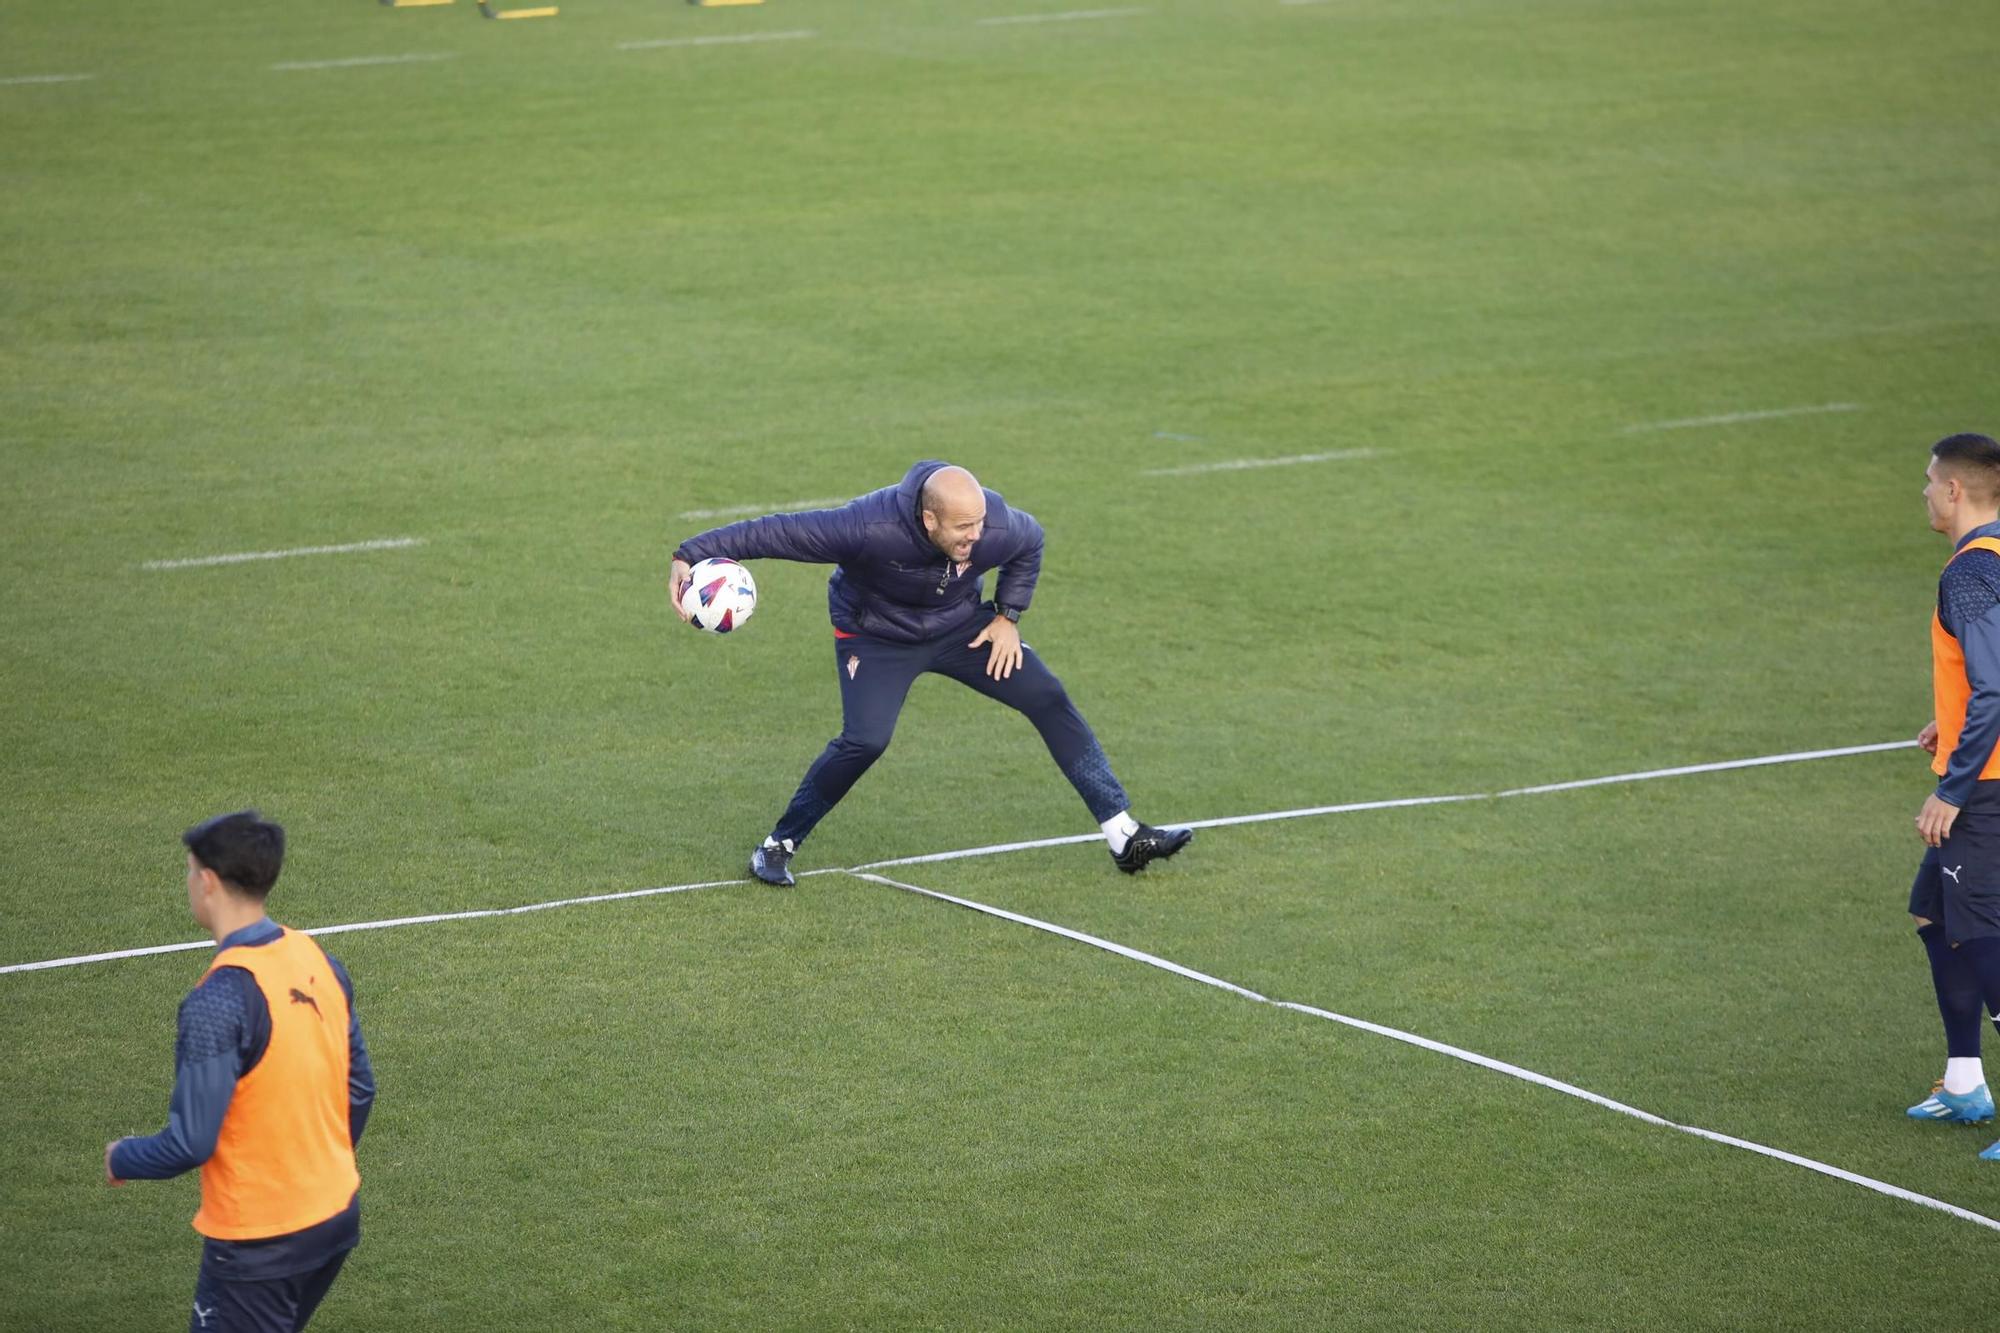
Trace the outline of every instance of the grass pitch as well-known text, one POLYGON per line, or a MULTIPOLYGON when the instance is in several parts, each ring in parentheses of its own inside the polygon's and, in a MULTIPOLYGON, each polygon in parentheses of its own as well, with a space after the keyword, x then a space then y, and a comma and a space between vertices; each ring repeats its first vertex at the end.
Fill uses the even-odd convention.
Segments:
MULTIPOLYGON (((710 11, 652 0, 576 0, 551 22, 482 24, 471 7, 74 4, 0 8, 0 461, 0 780, 0 963, 187 939, 174 834, 206 813, 256 802, 293 832, 275 915, 307 927, 733 877, 837 721, 819 569, 764 563, 757 619, 720 641, 671 620, 662 585, 683 512, 857 493, 936 455, 969 465, 1051 533, 1028 637, 1066 680, 1148 820, 1163 821, 1509 786, 1910 736, 1928 715, 1923 624, 1943 546, 1922 524, 1923 448, 1954 429, 1994 430, 2000 120, 1973 95, 2000 56, 2000 33, 1977 5, 1177 1, 1100 19, 989 26, 1019 4, 826 1, 710 11), (154 572, 145 561, 405 536, 412 549, 154 572), (1173 476, 1159 470, 1351 450, 1351 460, 1173 476), (1668 429, 1634 427, 1797 408, 1828 410, 1668 429)), ((2000 1239, 1966 1222, 915 896, 828 874, 783 894, 745 887, 330 938, 354 974, 383 1088, 362 1154, 368 1234, 315 1328, 1890 1326, 1963 1323, 2000 1239)), ((1090 931, 1263 992, 1444 1039, 1637 1105, 2000 1216, 1986 1135, 1904 1122, 1943 1054, 1921 955, 1902 911, 1925 773, 1903 752, 1625 787, 1207 831, 1182 860, 1128 881, 1092 846, 900 869, 908 881, 1090 931)), ((0 978, 10 1095, 0 1099, 0 1325, 86 1331, 171 1324, 193 1283, 193 1183, 100 1187, 101 1143, 164 1118, 175 1003, 202 965, 180 954, 0 978)), ((804 849, 802 869, 1089 830, 1083 811, 1020 720, 934 679, 917 686, 892 749, 804 849)))

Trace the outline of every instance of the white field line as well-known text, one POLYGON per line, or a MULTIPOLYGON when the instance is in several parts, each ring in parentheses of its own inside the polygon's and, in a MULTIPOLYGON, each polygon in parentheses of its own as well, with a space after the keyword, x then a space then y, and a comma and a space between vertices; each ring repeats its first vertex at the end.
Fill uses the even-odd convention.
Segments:
POLYGON ((456 52, 438 53, 409 53, 392 55, 368 56, 312 61, 283 62, 272 64, 269 68, 274 71, 297 71, 434 62, 454 59, 456 52))
MULTIPOLYGON (((1915 747, 1914 740, 1827 749, 1654 770, 1498 792, 1402 798, 1207 819, 1178 826, 1200 828, 1226 826, 1345 813, 1435 805, 1571 790, 1586 787, 1861 754, 1915 747)), ((750 883, 738 879, 666 886, 554 900, 511 907, 405 917, 301 929, 315 935, 524 914, 569 906, 647 897, 750 883)), ((890 867, 998 855, 1017 851, 1099 842, 1101 834, 1082 834, 1001 844, 871 862, 852 868, 829 868, 803 872, 801 877, 829 874, 857 874, 890 867)), ((43 970, 214 946, 209 940, 150 946, 0 966, 0 974, 43 970)))
POLYGON ((1327 1020, 1442 1054, 1561 1093, 1652 1124, 1738 1148, 1811 1170, 1898 1199, 1934 1209, 1999 1232, 2000 1221, 1895 1185, 1765 1145, 1670 1120, 1526 1068, 1405 1031, 1311 1006, 1267 997, 1246 988, 1149 953, 1065 927, 978 902, 861 871, 853 871, 857 878, 960 906, 1091 946, 1251 1000, 1327 1020))
POLYGON ((631 51, 668 48, 742 44, 760 42, 807 39, 817 36, 815 30, 787 30, 774 32, 667 39, 626 41, 617 44, 616 50, 631 51))
POLYGON ((1241 459, 1146 470, 1140 474, 1146 476, 1180 476, 1317 463, 1368 459, 1380 456, 1383 451, 1371 448, 1352 449, 1269 459, 1241 459))
POLYGON ((933 898, 1060 936, 1174 973, 1183 977, 1263 1003, 1270 1003, 1269 998, 1248 989, 1145 952, 1081 932, 989 905, 957 897, 860 870, 848 872, 859 879, 933 898))
POLYGON ((305 556, 313 556, 408 548, 424 544, 423 538, 403 537, 334 545, 306 547, 145 562, 138 567, 145 570, 165 570, 222 565, 305 556))
MULTIPOLYGON (((1492 793, 1461 794, 1392 799, 1178 822, 1173 827, 1207 828, 1376 810, 1492 799, 1492 793)), ((1102 834, 1080 834, 917 855, 866 863, 853 869, 868 870, 982 857, 1019 851, 1102 841, 1102 834)), ((1589 781, 1618 781, 1614 778, 1589 781)))
POLYGON ((693 520, 768 514, 834 507, 846 504, 851 497, 797 500, 684 511, 677 516, 683 520, 693 520))
POLYGON ((1651 780, 1661 778, 1730 770, 1912 748, 1916 740, 1900 741, 1793 753, 1647 771, 1506 790, 1493 794, 1498 797, 1540 794, 1603 785, 1651 780))
MULTIPOLYGON (((675 885, 569 898, 498 909, 478 909, 449 913, 431 914, 303 929, 305 934, 317 936, 433 923, 513 916, 571 906, 672 894, 745 884, 741 879, 675 885)), ((217 947, 212 938, 195 941, 122 950, 0 967, 0 973, 25 972, 152 955, 217 947)), ((841 873, 838 869, 803 872, 807 875, 841 873)))
POLYGON ((1694 418, 1631 425, 1624 428, 1626 434, 1766 420, 1808 415, 1861 411, 1861 405, 1853 403, 1830 403, 1821 405, 1742 412, 1694 418))
MULTIPOLYGON (((1627 773, 1491 792, 1480 792, 1388 799, 1176 822, 1173 827, 1210 828, 1390 809, 1517 797, 1690 775, 1910 748, 1916 745, 1914 739, 1860 746, 1791 753, 1627 773)), ((854 869, 868 870, 939 862, 1099 841, 1101 834, 1081 834, 932 853, 866 863, 854 869)))
POLYGON ((89 73, 80 74, 61 74, 0 77, 0 86, 15 86, 70 83, 94 79, 97 75, 89 73))
POLYGON ((982 18, 975 21, 978 25, 987 26, 1011 24, 1075 21, 1135 16, 1146 14, 1148 10, 1142 7, 1082 10, 982 18))

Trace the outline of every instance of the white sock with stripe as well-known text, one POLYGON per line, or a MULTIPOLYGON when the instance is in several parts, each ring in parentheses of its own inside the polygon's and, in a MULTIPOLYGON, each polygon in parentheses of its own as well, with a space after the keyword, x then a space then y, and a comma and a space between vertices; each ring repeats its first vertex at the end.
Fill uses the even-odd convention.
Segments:
POLYGON ((1982 1059, 1977 1057, 1948 1058, 1944 1078, 1944 1091, 1955 1096, 1963 1095, 1974 1091, 1985 1084, 1982 1059))
POLYGON ((1111 851, 1115 855, 1122 854, 1132 836, 1139 831, 1139 823, 1126 811, 1122 811, 1110 819, 1101 823, 1101 827, 1111 851))

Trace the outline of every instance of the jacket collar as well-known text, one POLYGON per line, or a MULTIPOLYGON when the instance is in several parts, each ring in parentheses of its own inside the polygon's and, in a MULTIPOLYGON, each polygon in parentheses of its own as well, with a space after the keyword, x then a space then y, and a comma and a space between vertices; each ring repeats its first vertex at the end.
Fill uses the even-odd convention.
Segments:
POLYGON ((280 936, 282 929, 266 916, 229 934, 217 944, 218 950, 236 947, 266 945, 280 936))
POLYGON ((1982 525, 1971 530, 1959 541, 1954 549, 1954 553, 1964 549, 1967 544, 1976 539, 1984 537, 2000 538, 2000 520, 1989 524, 1982 525))

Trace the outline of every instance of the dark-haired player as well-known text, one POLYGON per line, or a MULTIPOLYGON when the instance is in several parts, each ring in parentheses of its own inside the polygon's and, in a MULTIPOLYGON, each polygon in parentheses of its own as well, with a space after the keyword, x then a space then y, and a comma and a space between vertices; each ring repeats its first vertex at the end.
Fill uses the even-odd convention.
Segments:
MULTIPOLYGON (((1915 1119, 1969 1123, 1991 1120, 1996 1112, 1980 1057, 1982 1005, 2000 1017, 2000 537, 2000 443, 1984 435, 1958 434, 1933 444, 1924 493, 1930 526, 1952 539, 1953 551, 1940 577, 1931 633, 1935 716, 1918 736, 1940 780, 1916 816, 1917 834, 1928 847, 1912 886, 1909 908, 1927 952, 1947 1042, 1946 1072, 1930 1095, 1907 1111, 1915 1119)), ((2000 1142, 1980 1153, 1980 1157, 2000 1161, 2000 1142)))
POLYGON ((1025 714, 1103 831, 1116 866, 1129 874, 1176 853, 1194 836, 1191 828, 1158 829, 1135 820, 1098 741, 1057 678, 1021 639, 1017 623, 1030 604, 1041 564, 1044 531, 1036 520, 981 485, 966 469, 935 461, 914 464, 899 484, 867 493, 836 509, 770 515, 727 525, 688 539, 674 551, 670 589, 677 614, 689 618, 681 603, 692 563, 717 556, 740 560, 763 557, 837 565, 827 587, 844 728, 811 765, 773 831, 751 855, 750 870, 765 883, 792 885, 789 861, 808 834, 887 748, 908 691, 920 673, 940 673, 1025 714), (998 569, 993 601, 984 600, 983 575, 998 569))
POLYGON ((106 1145, 107 1182, 169 1178, 199 1167, 202 1199, 193 1226, 205 1239, 189 1328, 204 1333, 285 1333, 304 1328, 359 1239, 358 1174, 353 1153, 374 1099, 374 1081, 345 970, 309 937, 271 922, 264 905, 283 865, 284 829, 251 810, 211 818, 184 833, 189 910, 220 946, 204 978, 179 1006, 175 1081, 167 1127, 155 1136, 122 1138, 106 1145))

